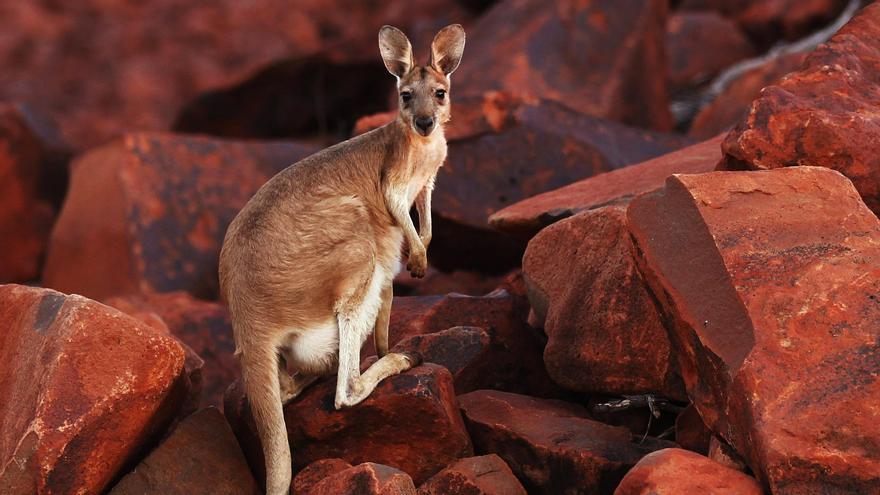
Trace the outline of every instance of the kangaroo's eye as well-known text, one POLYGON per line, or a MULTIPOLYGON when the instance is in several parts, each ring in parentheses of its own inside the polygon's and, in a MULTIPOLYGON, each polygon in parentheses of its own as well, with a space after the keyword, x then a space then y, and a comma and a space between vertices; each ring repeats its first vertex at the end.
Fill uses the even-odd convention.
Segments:
POLYGON ((404 103, 408 103, 412 98, 412 93, 408 91, 405 91, 400 93, 401 98, 404 103))
POLYGON ((439 100, 443 100, 444 99, 446 95, 446 91, 443 89, 439 89, 435 91, 435 95, 439 100))

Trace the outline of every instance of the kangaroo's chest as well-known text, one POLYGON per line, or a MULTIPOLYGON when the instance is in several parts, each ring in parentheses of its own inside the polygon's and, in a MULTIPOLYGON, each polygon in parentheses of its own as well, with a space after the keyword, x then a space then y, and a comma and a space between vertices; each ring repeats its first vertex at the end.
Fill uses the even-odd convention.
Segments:
POLYGON ((445 140, 439 140, 439 139, 426 145, 410 155, 408 170, 410 171, 410 175, 409 184, 407 190, 407 199, 410 206, 414 202, 418 194, 435 175, 445 160, 447 151, 445 140))

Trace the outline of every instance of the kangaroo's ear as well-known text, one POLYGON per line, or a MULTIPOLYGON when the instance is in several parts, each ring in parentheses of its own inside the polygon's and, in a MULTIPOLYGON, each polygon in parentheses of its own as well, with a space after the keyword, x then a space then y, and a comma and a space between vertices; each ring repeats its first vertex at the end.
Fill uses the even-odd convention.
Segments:
POLYGON ((410 42, 404 33, 393 26, 385 25, 379 30, 379 42, 380 52, 386 67, 390 73, 399 79, 411 70, 414 65, 412 49, 410 42))
POLYGON ((431 65, 437 70, 448 76, 455 71, 461 60, 465 43, 465 34, 464 30, 460 24, 452 24, 440 30, 435 37, 432 43, 431 50, 431 65))

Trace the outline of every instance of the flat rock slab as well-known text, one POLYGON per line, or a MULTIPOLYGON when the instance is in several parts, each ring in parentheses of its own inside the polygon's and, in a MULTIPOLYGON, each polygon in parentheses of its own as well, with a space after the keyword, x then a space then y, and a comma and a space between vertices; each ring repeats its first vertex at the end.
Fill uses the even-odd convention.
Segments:
POLYGON ((669 448, 650 453, 643 458, 629 471, 615 491, 613 495, 671 495, 690 494, 713 495, 761 495, 763 491, 755 479, 747 475, 718 463, 704 456, 683 449, 669 448))
MULTIPOLYGON (((340 458, 352 464, 374 461, 400 469, 409 474, 417 484, 422 482, 458 458, 472 455, 472 445, 463 424, 454 392, 451 374, 444 368, 431 364, 425 364, 383 380, 368 398, 356 406, 336 411, 334 405, 336 376, 326 378, 304 391, 301 396, 284 408, 285 416, 295 472, 318 459, 340 458)), ((248 404, 239 387, 233 387, 227 394, 224 411, 242 445, 256 476, 263 477, 263 455, 248 404)))
POLYGON ((219 495, 257 495, 261 492, 249 469, 238 443, 223 415, 218 409, 212 407, 201 410, 189 416, 180 423, 166 440, 149 454, 135 469, 124 477, 109 493, 113 495, 138 495, 148 493, 175 495, 187 495, 201 493, 209 493, 219 495))
POLYGON ((466 424, 478 452, 495 453, 505 461, 530 493, 551 494, 578 494, 611 493, 628 470, 644 455, 657 449, 675 446, 670 442, 648 438, 642 443, 626 428, 611 426, 589 419, 586 409, 577 405, 560 401, 541 399, 498 391, 482 390, 459 396, 466 424))
POLYGON ((201 137, 145 133, 128 135, 80 156, 74 163, 70 189, 52 236, 43 281, 45 285, 66 292, 74 292, 98 299, 129 293, 187 291, 198 297, 213 298, 218 294, 217 266, 220 248, 227 226, 245 203, 271 176, 312 152, 313 148, 291 143, 231 141, 201 137))
POLYGON ((720 146, 724 136, 717 137, 646 161, 584 179, 525 199, 492 214, 488 222, 493 228, 521 239, 529 239, 543 228, 557 221, 591 209, 627 202, 637 195, 661 187, 668 176, 677 173, 701 173, 713 170, 722 156, 720 146))
POLYGON ((106 306, 76 295, 66 295, 51 290, 4 284, 0 289, 0 395, 5 398, 0 403, 0 493, 28 495, 35 493, 102 493, 125 465, 135 462, 146 446, 156 441, 177 413, 187 394, 184 378, 184 350, 176 340, 159 330, 106 306))
POLYGON ((880 392, 880 349, 877 330, 880 326, 880 222, 861 200, 852 183, 836 171, 819 167, 793 167, 764 172, 726 172, 672 176, 662 190, 636 199, 629 207, 628 222, 639 252, 639 265, 664 311, 687 390, 706 425, 742 454, 760 481, 775 493, 811 493, 830 490, 842 493, 868 493, 880 484, 880 411, 875 400, 880 392))
POLYGON ((876 124, 880 116, 880 4, 873 4, 864 8, 826 43, 822 44, 807 57, 802 68, 787 77, 777 85, 767 87, 752 104, 748 117, 729 134, 723 145, 725 159, 719 166, 719 170, 761 170, 792 166, 821 166, 838 170, 851 180, 868 206, 876 213, 880 213, 880 125, 876 124))
POLYGON ((490 90, 501 90, 556 100, 584 114, 605 118, 636 126, 667 130, 672 128, 665 85, 666 61, 664 50, 665 22, 668 6, 664 0, 603 0, 588 2, 561 2, 550 5, 540 0, 505 0, 494 4, 468 32, 467 62, 472 69, 455 74, 455 91, 459 94, 472 94, 490 90))
POLYGON ((460 459, 435 475, 418 488, 418 495, 526 495, 526 491, 514 475, 504 460, 494 454, 460 459))
POLYGON ((581 213, 545 228, 530 241, 523 260, 523 272, 528 287, 534 322, 542 326, 549 339, 544 351, 544 360, 548 373, 555 382, 570 390, 611 395, 654 393, 683 400, 686 396, 663 322, 634 258, 632 240, 626 226, 626 210, 624 206, 610 206, 581 213))

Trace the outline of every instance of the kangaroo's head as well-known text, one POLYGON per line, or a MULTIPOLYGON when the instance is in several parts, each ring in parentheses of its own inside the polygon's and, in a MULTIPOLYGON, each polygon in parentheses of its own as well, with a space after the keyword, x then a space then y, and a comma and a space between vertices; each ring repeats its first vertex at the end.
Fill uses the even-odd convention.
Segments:
POLYGON ((391 26, 383 26, 379 33, 379 46, 384 63, 390 73, 396 77, 399 96, 399 118, 420 136, 427 137, 439 126, 448 121, 450 117, 450 76, 460 63, 465 43, 465 34, 463 28, 457 23, 444 28, 437 33, 431 45, 431 62, 426 66, 416 66, 410 42, 403 32, 391 26))

